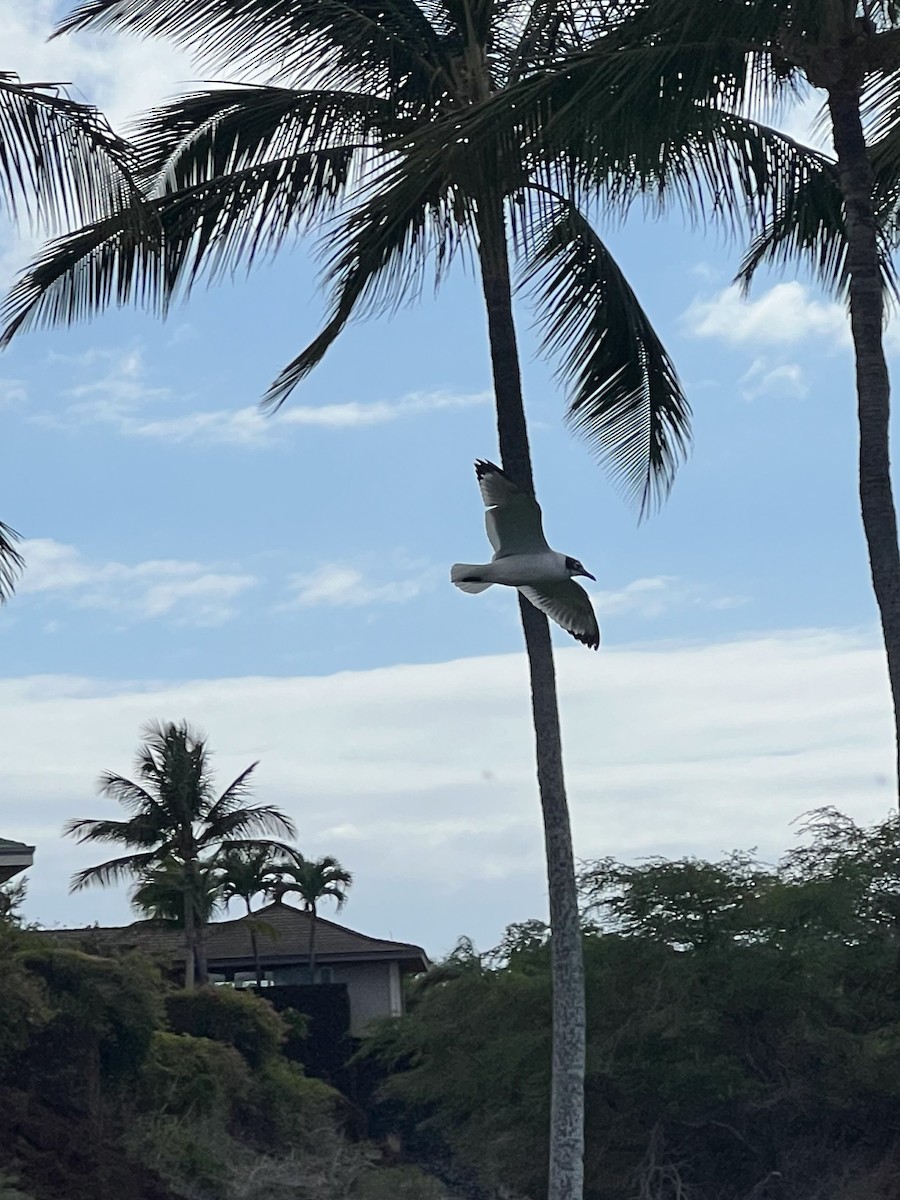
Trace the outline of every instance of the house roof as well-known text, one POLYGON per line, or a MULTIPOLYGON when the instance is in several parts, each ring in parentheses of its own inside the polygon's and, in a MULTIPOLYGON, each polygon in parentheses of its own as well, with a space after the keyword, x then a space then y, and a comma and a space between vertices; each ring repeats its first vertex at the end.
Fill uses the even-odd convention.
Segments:
POLYGON ((33 862, 34 847, 8 839, 0 838, 0 883, 4 882, 31 866, 33 862))
MULTIPOLYGON (((251 924, 255 927, 262 963, 270 965, 307 960, 310 914, 277 900, 249 916, 230 921, 212 922, 207 928, 206 946, 209 967, 252 965, 251 924)), ((403 970, 420 971, 427 968, 428 960, 422 948, 411 944, 373 938, 319 917, 316 932, 316 957, 319 963, 356 962, 379 960, 397 960, 403 970)), ((151 921, 140 921, 124 927, 48 930, 48 934, 61 940, 74 942, 88 940, 118 950, 136 949, 149 954, 164 955, 174 962, 184 961, 184 932, 162 927, 151 921)))

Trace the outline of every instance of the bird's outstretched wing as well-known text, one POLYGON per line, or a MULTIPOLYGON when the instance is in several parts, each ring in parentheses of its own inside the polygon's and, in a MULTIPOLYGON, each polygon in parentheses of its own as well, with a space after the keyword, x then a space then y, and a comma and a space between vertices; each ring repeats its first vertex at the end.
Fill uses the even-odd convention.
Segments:
POLYGON ((522 585, 518 590, 534 605, 579 641, 591 648, 598 649, 600 642, 600 629, 590 599, 586 591, 571 578, 557 583, 542 584, 540 589, 522 585))
POLYGON ((487 511, 485 516, 487 535, 495 552, 494 559, 512 555, 541 553, 549 550, 542 528, 541 510, 535 499, 523 491, 494 463, 478 459, 475 464, 476 475, 487 511))

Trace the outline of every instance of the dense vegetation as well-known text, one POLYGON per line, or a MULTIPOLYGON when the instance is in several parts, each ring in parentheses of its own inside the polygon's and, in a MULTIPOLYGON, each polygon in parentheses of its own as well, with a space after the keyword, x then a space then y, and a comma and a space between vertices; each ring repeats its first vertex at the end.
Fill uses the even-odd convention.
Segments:
MULTIPOLYGON (((383 1021, 366 1041, 345 1079, 357 1106, 289 1060, 283 1049, 289 1026, 263 999, 227 988, 174 989, 139 955, 110 959, 60 946, 15 924, 22 895, 12 891, 0 936, 0 1200, 66 1200, 110 1196, 130 1200, 388 1200, 439 1200, 446 1188, 412 1165, 386 1166, 374 1143, 357 1140, 362 1129, 452 1184, 451 1195, 533 1200, 546 1189, 551 1030, 550 967, 546 925, 533 919, 511 927, 496 950, 480 956, 469 942, 413 984, 407 1017, 383 1021)), ((740 852, 713 863, 693 858, 626 865, 609 860, 583 864, 580 879, 588 987, 586 1200, 896 1200, 900 1186, 900 817, 866 829, 831 809, 808 818, 801 843, 774 868, 740 852)))
MULTIPOLYGON (((827 810, 809 819, 806 841, 773 869, 742 853, 714 863, 691 859, 626 866, 609 861, 584 865, 581 875, 588 1004, 586 1200, 895 1200, 900 1190, 900 831, 897 818, 867 831, 827 810)), ((419 981, 405 1019, 384 1024, 365 1049, 394 1071, 382 1091, 382 1110, 406 1126, 424 1153, 443 1143, 489 1187, 502 1185, 518 1197, 545 1193, 550 1061, 550 971, 545 926, 532 920, 510 929, 498 950, 482 957, 463 941, 452 958, 419 981)))
POLYGON ((348 1104, 332 1087, 309 1077, 281 1051, 289 1027, 263 999, 227 988, 203 988, 191 993, 165 985, 155 967, 139 955, 112 959, 57 945, 45 937, 16 927, 14 908, 0 929, 0 1200, 264 1200, 440 1200, 444 1189, 412 1168, 381 1166, 374 1146, 345 1139, 341 1121, 348 1104))

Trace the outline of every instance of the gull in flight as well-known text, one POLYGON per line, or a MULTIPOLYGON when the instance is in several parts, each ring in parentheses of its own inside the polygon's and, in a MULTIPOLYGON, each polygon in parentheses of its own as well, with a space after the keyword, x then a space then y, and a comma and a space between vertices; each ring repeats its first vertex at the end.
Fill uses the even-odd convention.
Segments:
POLYGON ((600 641, 599 626, 588 594, 572 577, 579 576, 595 579, 578 560, 551 549, 545 539, 542 528, 541 510, 536 500, 518 487, 498 466, 479 459, 474 466, 486 509, 485 519, 488 538, 495 552, 492 561, 486 564, 453 564, 450 581, 464 592, 479 593, 494 584, 514 587, 534 605, 587 647, 598 649, 600 641))

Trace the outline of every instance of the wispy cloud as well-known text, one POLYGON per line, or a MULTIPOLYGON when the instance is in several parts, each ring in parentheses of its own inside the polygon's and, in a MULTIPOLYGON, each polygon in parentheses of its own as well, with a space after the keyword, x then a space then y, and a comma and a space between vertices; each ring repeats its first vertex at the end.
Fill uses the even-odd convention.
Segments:
POLYGON ((28 539, 21 545, 27 567, 18 589, 19 596, 38 595, 56 596, 77 607, 106 610, 125 620, 171 619, 181 624, 203 626, 218 625, 236 615, 235 600, 259 581, 252 575, 219 569, 205 564, 182 560, 148 560, 134 564, 115 562, 91 563, 76 547, 48 539, 28 539))
POLYGON ((332 563, 323 565, 309 574, 295 574, 290 577, 289 585, 292 595, 282 608, 333 607, 359 607, 372 604, 393 604, 408 601, 421 593, 425 586, 421 576, 378 583, 367 579, 359 569, 348 565, 332 563))
POLYGON ((105 368, 101 377, 72 387, 64 394, 70 403, 60 411, 41 411, 32 419, 52 427, 72 429, 94 424, 110 425, 124 436, 173 443, 191 442, 256 447, 272 444, 284 435, 285 427, 316 427, 327 431, 371 427, 430 413, 463 409, 490 402, 490 392, 460 393, 444 390, 411 393, 394 400, 354 401, 315 405, 288 405, 273 415, 264 415, 256 404, 232 409, 196 410, 170 416, 175 393, 169 387, 156 387, 147 381, 145 364, 138 348, 123 352, 96 351, 80 356, 75 365, 82 369, 101 362, 105 368))
POLYGON ((483 404, 491 400, 488 392, 461 394, 438 391, 410 394, 395 401, 349 402, 313 406, 295 405, 270 416, 264 415, 256 405, 233 410, 196 411, 177 417, 146 419, 131 417, 119 424, 122 432, 132 436, 175 442, 193 441, 224 444, 258 446, 276 441, 284 427, 300 426, 334 430, 371 427, 422 414, 483 404))
POLYGON ((592 596, 601 617, 608 616, 632 615, 644 618, 656 618, 676 608, 695 607, 719 610, 738 607, 747 602, 744 597, 716 595, 706 586, 689 583, 674 576, 656 576, 640 578, 617 590, 593 592, 592 596))
POLYGON ((804 397, 809 391, 802 367, 796 363, 783 363, 772 366, 764 356, 754 360, 750 367, 740 379, 742 394, 746 400, 752 400, 766 396, 785 397, 804 397))

